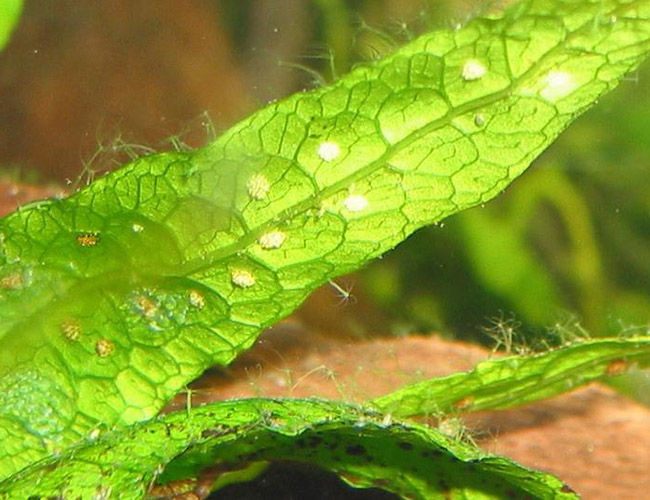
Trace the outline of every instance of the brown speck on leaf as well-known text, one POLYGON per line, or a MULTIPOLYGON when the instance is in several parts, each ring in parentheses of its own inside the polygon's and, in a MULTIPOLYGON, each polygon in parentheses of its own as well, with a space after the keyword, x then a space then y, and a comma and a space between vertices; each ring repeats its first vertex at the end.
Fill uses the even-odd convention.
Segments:
POLYGON ((76 320, 72 319, 67 319, 62 322, 60 326, 61 331, 66 339, 70 341, 76 341, 80 339, 81 333, 81 327, 80 323, 76 320))
POLYGON ((95 350, 98 356, 103 358, 109 356, 113 353, 115 349, 115 345, 111 341, 107 339, 101 339, 97 341, 95 346, 95 350))
POLYGON ((189 301, 191 306, 196 308, 200 310, 204 308, 205 304, 205 298, 201 293, 196 290, 191 290, 189 293, 189 301))
POLYGON ((158 308, 155 302, 148 297, 142 295, 138 295, 135 300, 135 304, 137 309, 144 317, 149 318, 153 317, 157 312, 158 308))
POLYGON ((616 376, 621 375, 626 372, 627 368, 628 368, 628 364, 625 360, 621 359, 615 359, 610 362, 607 366, 606 371, 606 376, 616 376))
POLYGON ((468 396, 458 400, 453 403, 453 407, 457 410, 462 410, 466 409, 471 406, 474 402, 474 398, 472 396, 468 396))
POLYGON ((76 239, 78 244, 83 247, 94 247, 99 243, 100 239, 99 234, 95 232, 85 232, 77 235, 76 239))
POLYGON ((0 279, 0 288, 7 290, 11 290, 19 288, 23 285, 23 279, 22 274, 15 272, 17 273, 12 273, 5 276, 0 279))

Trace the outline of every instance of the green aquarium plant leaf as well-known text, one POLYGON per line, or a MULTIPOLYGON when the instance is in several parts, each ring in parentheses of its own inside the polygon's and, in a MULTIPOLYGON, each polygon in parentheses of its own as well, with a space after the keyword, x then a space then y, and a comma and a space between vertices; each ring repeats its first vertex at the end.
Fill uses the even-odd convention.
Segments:
POLYGON ((331 470, 356 487, 380 487, 411 499, 497 499, 510 498, 567 499, 578 498, 569 487, 551 475, 526 469, 507 459, 478 452, 473 448, 451 440, 433 429, 413 423, 384 422, 381 414, 355 406, 319 400, 285 400, 251 399, 223 402, 192 409, 189 416, 183 412, 168 415, 127 429, 110 432, 64 453, 36 464, 0 484, 0 498, 111 498, 119 492, 119 499, 162 498, 171 491, 196 487, 202 472, 209 466, 214 475, 266 461, 293 461, 310 463, 331 470))
POLYGON ((0 221, 0 477, 6 477, 48 454, 58 452, 102 428, 127 425, 153 417, 170 397, 212 364, 225 364, 251 345, 260 331, 293 311, 315 287, 386 252, 418 228, 495 197, 573 120, 640 63, 650 49, 650 0, 530 0, 514 6, 505 13, 475 19, 460 29, 439 31, 421 37, 386 59, 358 68, 329 87, 297 94, 258 111, 204 148, 191 152, 169 152, 141 158, 63 200, 51 200, 27 206, 0 221))
POLYGON ((440 415, 445 413, 503 409, 527 404, 561 394, 602 377, 621 375, 634 363, 648 364, 650 360, 650 337, 623 339, 604 339, 575 343, 537 355, 509 357, 481 362, 472 371, 424 381, 407 386, 387 395, 375 399, 370 403, 378 409, 400 418, 422 415, 440 415))
POLYGON ((11 34, 18 21, 23 5, 23 0, 3 0, 0 3, 0 50, 2 50, 8 42, 11 34))

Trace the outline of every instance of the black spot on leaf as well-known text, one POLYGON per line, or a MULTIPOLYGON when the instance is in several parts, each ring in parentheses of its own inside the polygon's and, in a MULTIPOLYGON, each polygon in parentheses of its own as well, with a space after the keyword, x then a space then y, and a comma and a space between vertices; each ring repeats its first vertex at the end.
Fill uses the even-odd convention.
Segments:
POLYGON ((346 453, 350 455, 357 456, 362 455, 367 453, 365 448, 361 445, 357 444, 358 445, 350 445, 346 447, 346 453))

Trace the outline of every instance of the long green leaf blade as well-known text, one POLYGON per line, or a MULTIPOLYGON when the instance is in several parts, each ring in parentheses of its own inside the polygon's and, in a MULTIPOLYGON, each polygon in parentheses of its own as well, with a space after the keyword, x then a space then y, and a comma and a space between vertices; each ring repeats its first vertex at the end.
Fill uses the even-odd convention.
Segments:
POLYGON ((450 440, 431 428, 415 424, 384 423, 382 415, 357 407, 318 400, 273 400, 254 399, 220 403, 193 409, 190 416, 181 412, 121 431, 115 431, 98 440, 76 448, 59 457, 47 460, 23 471, 10 480, 0 483, 0 498, 56 497, 90 499, 110 497, 118 492, 121 499, 143 499, 157 478, 158 483, 172 485, 174 481, 196 479, 202 469, 212 466, 227 470, 260 461, 287 460, 311 463, 334 471, 351 484, 360 487, 382 486, 406 498, 433 500, 438 499, 493 499, 512 498, 565 499, 577 498, 566 485, 551 475, 528 470, 504 458, 482 454, 470 447, 450 440))
POLYGON ((458 411, 474 411, 503 409, 527 404, 561 394, 603 377, 622 374, 632 363, 650 363, 650 337, 624 339, 603 339, 572 344, 538 355, 509 357, 481 362, 472 371, 424 381, 407 386, 372 401, 372 405, 399 418, 420 415, 436 415, 458 411))
POLYGON ((640 63, 650 49, 650 0, 625 2, 532 0, 513 7, 507 14, 476 19, 460 29, 425 35, 385 60, 359 68, 330 87, 296 95, 257 112, 202 149, 191 153, 166 153, 140 159, 66 199, 29 205, 0 221, 2 271, 0 281, 0 477, 5 477, 34 461, 86 436, 99 426, 125 425, 152 417, 173 394, 213 363, 227 363, 252 343, 259 332, 296 308, 311 290, 332 277, 356 268, 396 245, 417 228, 492 198, 507 186, 576 117, 640 63))

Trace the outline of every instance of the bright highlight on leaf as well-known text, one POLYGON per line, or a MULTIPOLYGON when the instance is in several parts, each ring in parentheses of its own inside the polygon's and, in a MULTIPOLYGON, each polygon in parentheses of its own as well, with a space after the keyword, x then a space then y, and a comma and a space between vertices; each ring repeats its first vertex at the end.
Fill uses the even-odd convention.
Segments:
POLYGON ((544 79, 544 86, 540 93, 541 97, 549 101, 554 102, 570 94, 577 86, 573 80, 572 76, 568 73, 564 71, 551 71, 544 79))
POLYGON ((326 162, 330 162, 338 158, 340 154, 339 146, 335 143, 331 142, 324 142, 319 145, 318 154, 321 159, 326 162))
POLYGON ((563 129, 644 59, 650 49, 650 0, 529 0, 502 14, 476 19, 457 30, 439 31, 420 37, 386 59, 358 68, 329 87, 297 94, 258 111, 202 149, 190 152, 169 152, 141 158, 67 198, 27 206, 0 221, 0 443, 0 477, 8 477, 33 462, 82 439, 94 429, 120 427, 151 418, 177 392, 212 364, 226 364, 253 343, 260 331, 293 311, 315 287, 361 266, 394 247, 416 229, 493 198, 518 177, 563 129), (60 326, 72 318, 80 321, 81 335, 60 326))
POLYGON ((344 200, 344 204, 347 210, 354 212, 358 212, 364 210, 368 205, 368 200, 362 195, 350 195, 344 200))

